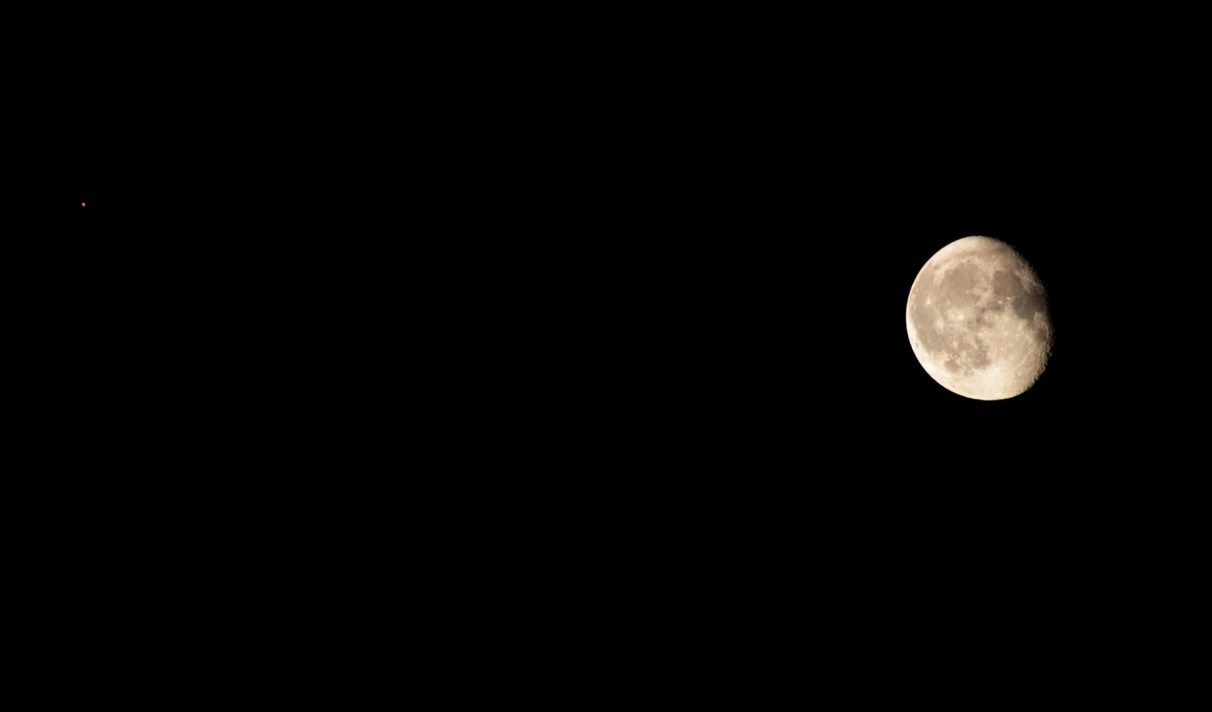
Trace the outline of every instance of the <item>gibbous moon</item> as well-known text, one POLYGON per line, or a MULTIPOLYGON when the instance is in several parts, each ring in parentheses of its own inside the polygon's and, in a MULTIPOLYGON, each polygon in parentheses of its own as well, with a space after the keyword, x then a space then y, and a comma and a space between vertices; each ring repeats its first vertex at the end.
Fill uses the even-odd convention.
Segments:
POLYGON ((911 288, 906 309, 907 332, 914 354, 927 373, 939 384, 961 396, 981 400, 1009 399, 1028 390, 1044 371, 1053 344, 1053 331, 1045 289, 1030 264, 1008 244, 985 236, 969 236, 950 243, 933 255, 920 270, 911 288))

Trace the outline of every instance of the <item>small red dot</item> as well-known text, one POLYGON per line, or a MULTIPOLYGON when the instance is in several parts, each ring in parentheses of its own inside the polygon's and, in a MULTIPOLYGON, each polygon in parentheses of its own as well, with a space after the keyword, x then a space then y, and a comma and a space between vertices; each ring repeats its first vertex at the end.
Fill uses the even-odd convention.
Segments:
POLYGON ((82 207, 85 207, 87 203, 83 202, 81 204, 82 207))

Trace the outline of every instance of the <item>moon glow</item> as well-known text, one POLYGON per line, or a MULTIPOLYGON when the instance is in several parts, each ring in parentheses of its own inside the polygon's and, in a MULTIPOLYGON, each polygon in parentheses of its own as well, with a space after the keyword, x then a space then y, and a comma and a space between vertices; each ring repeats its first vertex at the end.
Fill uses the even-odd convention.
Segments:
POLYGON ((1053 345, 1053 330, 1045 289, 1031 265, 1008 244, 989 237, 973 236, 951 242, 932 256, 920 270, 911 288, 906 308, 906 326, 911 347, 920 364, 936 382, 958 395, 979 400, 1000 400, 1014 397, 1028 390, 1044 371, 1053 345))

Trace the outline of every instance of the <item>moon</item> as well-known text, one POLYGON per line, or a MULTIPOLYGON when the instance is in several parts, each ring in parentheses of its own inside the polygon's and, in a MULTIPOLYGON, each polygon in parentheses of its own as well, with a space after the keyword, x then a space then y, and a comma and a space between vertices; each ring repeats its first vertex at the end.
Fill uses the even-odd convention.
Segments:
POLYGON ((911 347, 921 366, 936 382, 956 394, 973 399, 991 401, 1016 397, 1032 387, 1045 369, 1052 350, 1054 336, 1046 292, 1033 267, 1009 244, 986 236, 970 236, 949 243, 933 255, 919 271, 910 290, 906 308, 906 326, 911 347))

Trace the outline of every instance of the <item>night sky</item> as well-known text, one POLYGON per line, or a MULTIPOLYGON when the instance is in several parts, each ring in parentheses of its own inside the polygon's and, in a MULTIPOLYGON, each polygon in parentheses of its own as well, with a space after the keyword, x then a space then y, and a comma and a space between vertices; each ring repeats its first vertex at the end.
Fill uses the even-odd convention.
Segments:
MULTIPOLYGON (((1186 622, 1153 624, 1193 590, 1206 539, 1210 153, 1204 39, 1169 41, 1170 16, 1152 45, 1086 16, 1064 29, 1048 15, 998 41, 1002 17, 955 31, 956 17, 922 18, 920 7, 861 9, 853 20, 702 9, 519 18, 505 5, 439 20, 270 9, 261 18, 187 7, 177 19, 97 8, 73 21, 87 42, 39 46, 32 98, 5 102, 24 127, 11 133, 36 160, 16 177, 4 250, 15 386, 13 529, 31 574, 15 573, 43 645, 75 655, 82 638, 125 668, 112 685, 158 672, 112 652, 110 641, 152 652, 162 666, 210 671, 159 653, 185 640, 219 641, 230 659, 254 629, 282 641, 312 635, 314 613, 337 611, 343 629, 382 630, 383 620, 344 624, 428 594, 456 612, 445 621, 510 650, 555 620, 561 641, 622 643, 629 667, 648 655, 659 674, 698 658, 760 660, 761 676, 820 674, 799 646, 848 670, 859 691, 886 679, 851 661, 886 653, 898 669, 938 643, 983 668, 982 645, 1025 644, 1028 661, 1072 651, 1053 639, 1117 640, 1125 614, 1147 617, 1145 627, 1187 631, 1186 622), (1033 265, 1049 294, 1055 337, 1051 362, 1032 390, 1003 402, 967 400, 936 384, 916 361, 905 331, 905 302, 918 269, 945 244, 975 234, 1007 241, 1033 265), (363 605, 365 591, 393 599, 389 606, 363 605)), ((929 658, 931 680, 965 677, 949 660, 929 658)))

